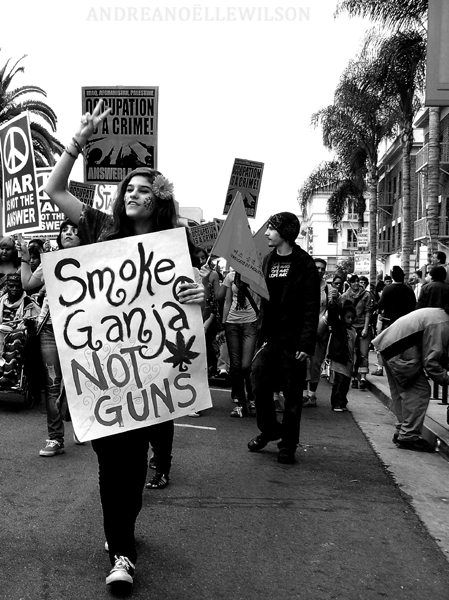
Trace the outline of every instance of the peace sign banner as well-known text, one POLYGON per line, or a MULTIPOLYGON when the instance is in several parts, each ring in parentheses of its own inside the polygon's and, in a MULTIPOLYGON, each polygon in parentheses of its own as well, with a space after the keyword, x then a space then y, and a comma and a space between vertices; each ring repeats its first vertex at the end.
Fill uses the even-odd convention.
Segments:
POLYGON ((5 234, 28 232, 41 228, 40 204, 38 200, 36 173, 33 148, 28 113, 24 112, 0 127, 0 143, 3 185, 3 201, 2 205, 3 227, 5 234))

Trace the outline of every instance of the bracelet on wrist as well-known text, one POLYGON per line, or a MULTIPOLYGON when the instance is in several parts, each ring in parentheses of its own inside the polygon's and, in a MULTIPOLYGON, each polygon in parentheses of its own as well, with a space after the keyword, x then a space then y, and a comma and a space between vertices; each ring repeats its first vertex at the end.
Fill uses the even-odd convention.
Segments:
POLYGON ((78 155, 77 155, 70 151, 68 147, 66 147, 65 150, 66 153, 75 160, 78 158, 78 155))
POLYGON ((75 147, 79 154, 82 154, 83 152, 83 148, 75 137, 72 137, 72 141, 75 147))

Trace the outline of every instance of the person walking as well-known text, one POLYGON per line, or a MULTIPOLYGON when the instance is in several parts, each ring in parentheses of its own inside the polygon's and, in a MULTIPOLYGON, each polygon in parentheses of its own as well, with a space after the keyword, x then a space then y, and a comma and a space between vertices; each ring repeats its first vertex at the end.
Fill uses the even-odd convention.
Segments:
POLYGON ((430 281, 422 286, 418 300, 416 304, 417 308, 433 307, 438 308, 444 308, 449 305, 449 285, 446 281, 446 270, 444 266, 437 265, 430 268, 430 281))
POLYGON ((247 284, 242 281, 239 272, 231 271, 225 278, 223 285, 226 289, 226 293, 223 312, 223 320, 230 362, 231 396, 236 405, 231 411, 230 416, 240 418, 247 416, 254 410, 253 393, 250 376, 251 363, 254 355, 257 336, 257 322, 259 311, 259 299, 257 295, 251 292, 247 284))
POLYGON ((302 404, 302 392, 305 384, 307 360, 314 354, 320 303, 320 282, 318 272, 312 257, 294 243, 300 231, 299 219, 291 212, 281 212, 270 217, 265 234, 272 251, 264 258, 263 269, 269 293, 269 300, 262 299, 260 321, 260 347, 252 363, 251 377, 256 406, 257 425, 261 433, 249 441, 248 448, 253 453, 263 449, 270 441, 279 440, 277 461, 288 465, 295 462, 295 454, 299 439, 302 404), (280 388, 283 392, 285 400, 282 422, 277 421, 272 393, 280 388))
POLYGON ((370 336, 371 298, 369 291, 364 289, 359 282, 359 276, 356 274, 352 274, 349 279, 350 288, 341 296, 340 301, 342 305, 346 302, 351 302, 356 310, 356 317, 353 324, 357 334, 356 343, 357 360, 354 369, 354 376, 352 382, 352 388, 364 390, 367 388, 366 375, 368 372, 368 356, 370 341, 370 336))
MULTIPOLYGON (((102 111, 101 99, 92 113, 85 113, 82 117, 80 126, 50 175, 45 190, 51 199, 78 227, 79 234, 85 243, 90 243, 171 229, 177 226, 177 217, 172 185, 159 172, 147 167, 140 167, 128 173, 118 187, 111 216, 84 205, 68 191, 68 179, 76 159, 93 133, 110 110, 102 111)), ((132 584, 137 556, 134 533, 136 521, 142 506, 142 496, 147 472, 148 452, 151 434, 159 424, 93 440, 92 446, 98 458, 100 494, 103 512, 104 528, 112 568, 105 583, 114 587, 132 584)), ((201 304, 204 300, 204 289, 201 283, 182 283, 178 294, 179 302, 201 304)))

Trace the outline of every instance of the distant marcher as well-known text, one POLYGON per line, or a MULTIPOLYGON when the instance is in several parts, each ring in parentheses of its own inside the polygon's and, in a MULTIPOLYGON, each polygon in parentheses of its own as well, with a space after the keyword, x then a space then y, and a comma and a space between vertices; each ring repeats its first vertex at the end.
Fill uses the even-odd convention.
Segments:
POLYGON ((416 307, 419 308, 431 307, 438 308, 444 308, 449 305, 449 285, 446 281, 446 268, 440 265, 431 267, 430 272, 430 282, 423 285, 420 293, 416 307))
POLYGON ((422 437, 422 429, 431 393, 428 377, 441 385, 449 383, 449 376, 447 371, 449 346, 449 315, 445 310, 438 308, 422 308, 414 311, 398 319, 373 340, 373 344, 381 354, 384 363, 390 389, 393 410, 397 418, 396 431, 392 440, 401 448, 419 451, 434 451, 435 448, 422 437))
POLYGON ((340 300, 341 306, 346 302, 352 303, 356 311, 356 317, 353 324, 357 333, 356 344, 357 359, 355 364, 352 383, 352 388, 365 390, 367 386, 366 377, 368 370, 368 356, 370 341, 370 328, 371 306, 372 305, 370 293, 360 285, 358 275, 352 274, 349 280, 350 288, 341 296, 340 300))
POLYGON ((8 274, 17 273, 20 269, 20 259, 17 252, 15 242, 12 237, 6 236, 0 242, 0 298, 6 291, 6 277, 8 274))
POLYGON ((445 252, 439 251, 433 253, 432 257, 431 266, 443 266, 445 269, 446 273, 446 277, 445 279, 446 283, 449 283, 449 274, 448 269, 446 265, 446 256, 445 252))
POLYGON ((330 400, 332 410, 336 412, 342 412, 347 410, 347 394, 349 390, 351 379, 356 358, 355 351, 355 346, 357 334, 353 326, 356 315, 355 307, 350 303, 347 303, 342 306, 336 301, 329 302, 328 315, 329 324, 332 330, 329 341, 328 356, 330 362, 331 377, 333 377, 332 391, 330 400))

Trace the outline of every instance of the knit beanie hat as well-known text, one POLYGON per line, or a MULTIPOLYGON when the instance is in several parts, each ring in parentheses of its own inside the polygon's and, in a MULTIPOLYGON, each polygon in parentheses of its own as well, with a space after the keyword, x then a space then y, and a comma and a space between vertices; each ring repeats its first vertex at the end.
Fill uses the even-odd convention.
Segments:
POLYGON ((268 224, 278 231, 279 235, 288 243, 293 244, 298 236, 300 231, 300 224, 299 220, 295 214, 288 212, 279 212, 269 218, 268 224))

